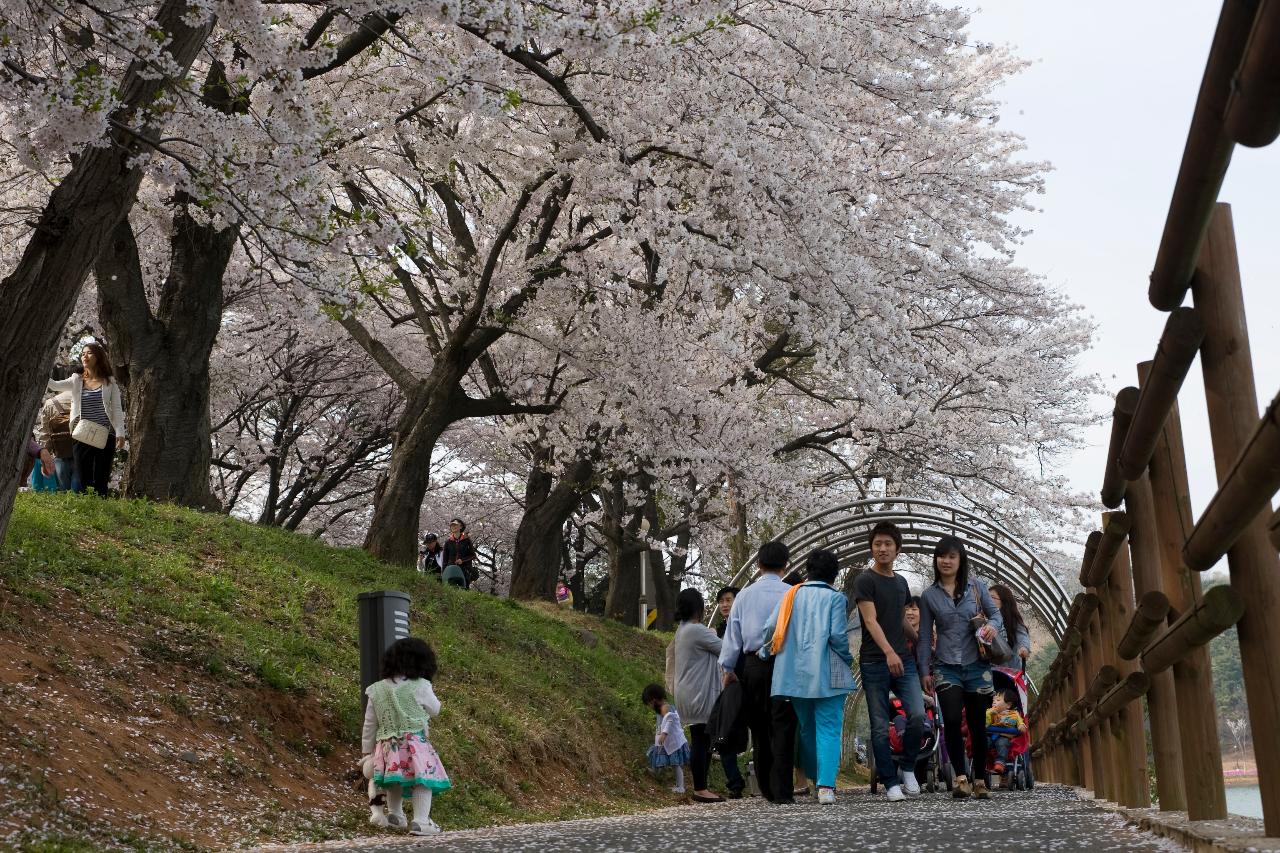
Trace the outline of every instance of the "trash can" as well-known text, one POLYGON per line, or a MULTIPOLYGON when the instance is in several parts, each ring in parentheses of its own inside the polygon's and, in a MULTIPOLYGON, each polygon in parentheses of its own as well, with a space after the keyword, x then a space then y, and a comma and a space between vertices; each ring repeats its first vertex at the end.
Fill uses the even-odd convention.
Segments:
POLYGON ((391 590, 383 590, 358 594, 358 612, 361 680, 361 704, 362 710, 367 700, 364 692, 367 687, 379 680, 380 662, 383 652, 395 641, 410 636, 409 612, 410 598, 407 593, 391 590))

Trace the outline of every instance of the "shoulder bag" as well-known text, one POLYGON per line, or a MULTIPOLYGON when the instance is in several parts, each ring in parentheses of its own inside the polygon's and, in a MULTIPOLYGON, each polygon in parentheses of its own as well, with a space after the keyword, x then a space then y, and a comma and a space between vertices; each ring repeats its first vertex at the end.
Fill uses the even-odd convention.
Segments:
MULTIPOLYGON (((985 644, 985 650, 980 642, 980 651, 985 651, 985 657, 990 663, 1001 666, 1007 664, 1014 656, 1006 637, 1004 633, 996 631, 991 643, 985 644)), ((971 580, 970 585, 978 613, 985 615, 983 605, 976 582, 971 580)))
POLYGON ((105 448, 110 434, 108 428, 91 420, 79 419, 76 424, 71 434, 73 439, 98 449, 105 448))

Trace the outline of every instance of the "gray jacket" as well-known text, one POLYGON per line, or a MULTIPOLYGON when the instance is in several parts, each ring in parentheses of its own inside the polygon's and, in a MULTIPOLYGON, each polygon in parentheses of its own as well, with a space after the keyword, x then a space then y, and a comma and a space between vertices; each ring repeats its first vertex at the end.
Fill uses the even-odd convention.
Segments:
POLYGON ((679 624, 673 641, 674 702, 684 725, 696 725, 708 722, 713 706, 722 688, 722 672, 718 663, 721 641, 712 630, 696 621, 689 621, 679 624))

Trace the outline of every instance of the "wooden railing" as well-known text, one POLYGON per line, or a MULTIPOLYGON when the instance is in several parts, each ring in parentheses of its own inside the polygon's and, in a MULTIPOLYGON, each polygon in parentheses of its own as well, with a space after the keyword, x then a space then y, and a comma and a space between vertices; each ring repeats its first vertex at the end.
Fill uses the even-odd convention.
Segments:
POLYGON ((1219 20, 1150 284, 1150 302, 1170 314, 1152 360, 1138 365, 1138 385, 1118 392, 1101 495, 1105 507, 1100 528, 1088 538, 1066 634, 1031 715, 1035 766, 1040 779, 1084 786, 1099 796, 1133 808, 1151 805, 1143 711, 1149 714, 1155 782, 1160 810, 1187 811, 1191 821, 1226 817, 1223 772, 1207 642, 1235 624, 1237 628, 1267 836, 1280 836, 1280 515, 1272 514, 1270 501, 1280 487, 1280 396, 1259 417, 1231 212, 1216 200, 1235 145, 1270 145, 1280 131, 1280 84, 1274 71, 1280 52, 1280 2, 1227 0, 1219 20), (1218 490, 1199 519, 1193 522, 1177 399, 1196 354, 1201 360, 1218 490), (1231 583, 1203 591, 1199 575, 1226 555, 1231 583), (1193 307, 1180 307, 1190 290, 1193 307))

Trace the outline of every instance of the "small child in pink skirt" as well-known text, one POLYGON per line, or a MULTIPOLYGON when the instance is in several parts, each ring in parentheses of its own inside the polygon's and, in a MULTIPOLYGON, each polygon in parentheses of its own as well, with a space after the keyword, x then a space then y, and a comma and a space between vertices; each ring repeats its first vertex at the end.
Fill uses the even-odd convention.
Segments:
POLYGON ((389 826, 402 827, 407 825, 402 802, 408 792, 413 802, 413 821, 409 826, 411 835, 424 836, 440 833, 440 827, 429 818, 433 792, 450 789, 451 783, 438 755, 428 739, 429 718, 439 715, 441 705, 430 682, 437 672, 436 654, 428 644, 416 637, 395 641, 384 653, 381 663, 381 679, 365 690, 368 698, 362 736, 363 765, 374 784, 385 791, 388 811, 386 821, 389 826))

